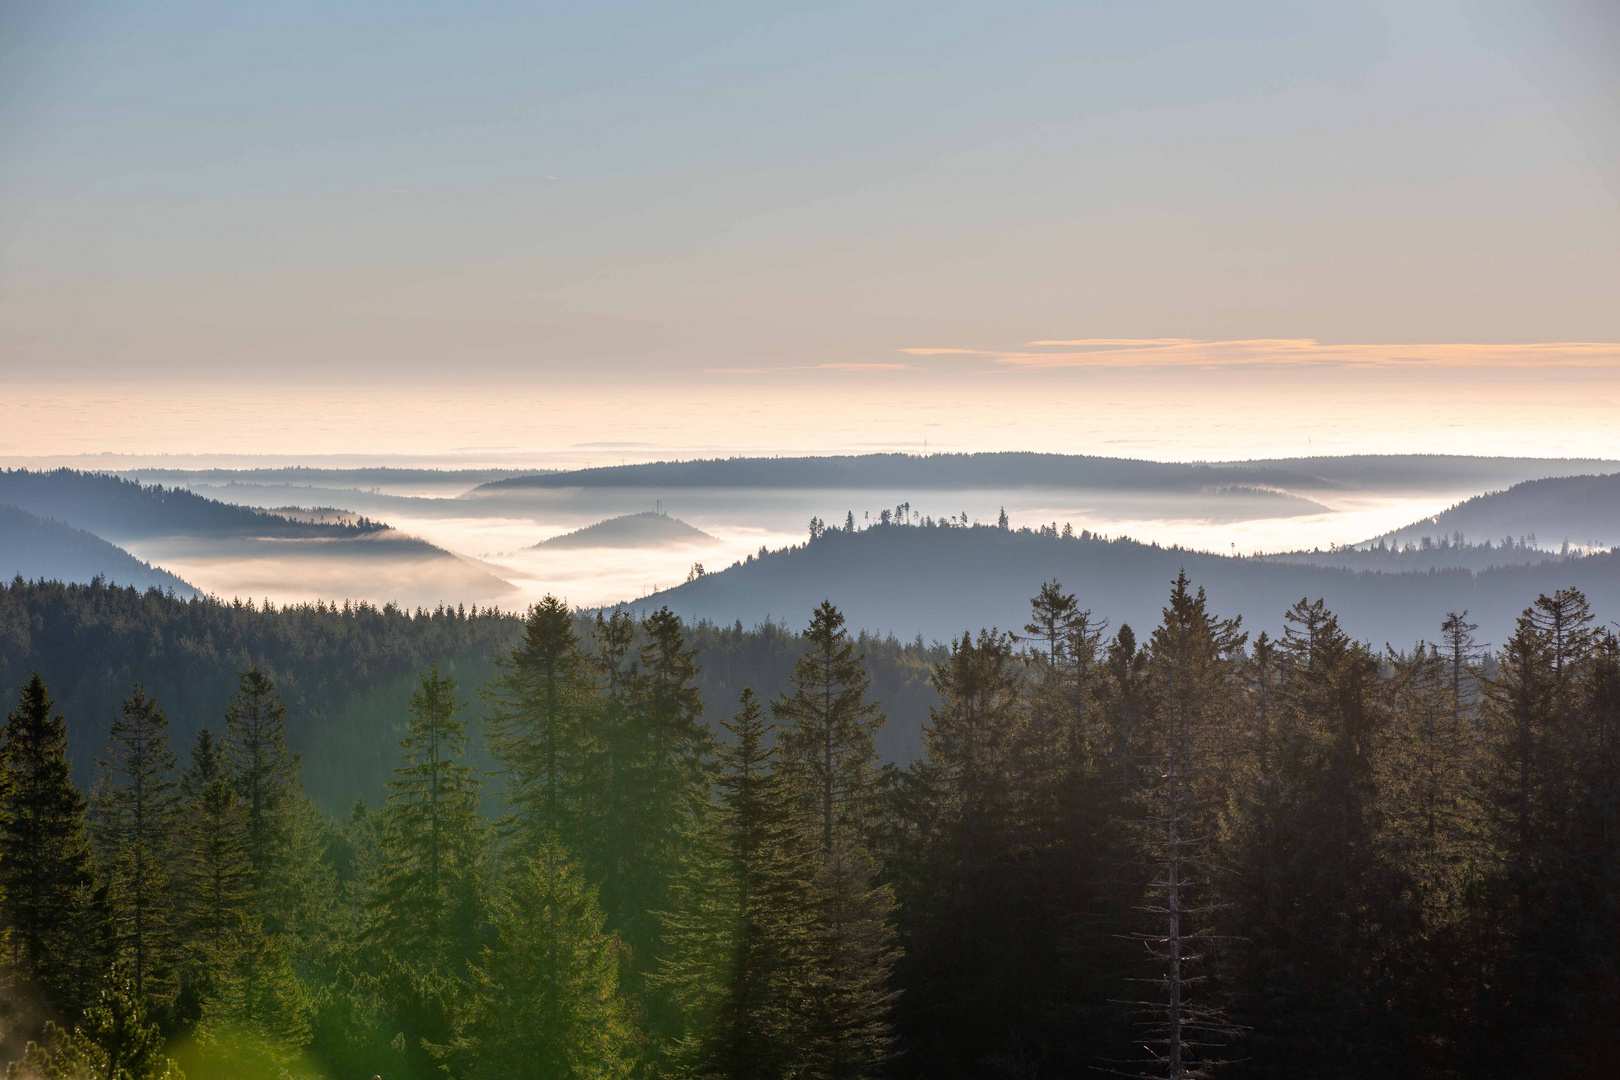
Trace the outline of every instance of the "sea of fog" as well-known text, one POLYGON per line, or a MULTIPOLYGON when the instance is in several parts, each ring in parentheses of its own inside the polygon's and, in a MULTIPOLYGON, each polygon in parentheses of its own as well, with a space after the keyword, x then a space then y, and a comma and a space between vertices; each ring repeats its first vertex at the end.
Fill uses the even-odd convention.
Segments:
POLYGON ((763 549, 773 550, 804 541, 812 517, 840 527, 852 516, 858 529, 877 523, 883 513, 992 523, 1004 510, 1012 527, 1049 525, 1228 554, 1286 551, 1357 542, 1437 513, 1475 490, 1312 492, 1309 498, 1253 491, 1151 493, 1043 489, 895 491, 867 489, 778 490, 691 488, 660 490, 636 488, 542 489, 485 494, 458 483, 417 482, 394 488, 241 483, 192 485, 200 494, 253 507, 332 506, 370 516, 455 554, 510 586, 494 589, 482 574, 424 582, 422 575, 445 575, 444 565, 432 564, 373 580, 345 574, 329 561, 288 556, 248 558, 173 543, 135 551, 217 595, 266 597, 280 603, 321 598, 419 603, 438 599, 516 608, 551 593, 581 607, 631 600, 684 581, 697 564, 712 573, 763 549), (659 509, 700 529, 712 539, 638 548, 546 548, 537 543, 611 517, 659 509))

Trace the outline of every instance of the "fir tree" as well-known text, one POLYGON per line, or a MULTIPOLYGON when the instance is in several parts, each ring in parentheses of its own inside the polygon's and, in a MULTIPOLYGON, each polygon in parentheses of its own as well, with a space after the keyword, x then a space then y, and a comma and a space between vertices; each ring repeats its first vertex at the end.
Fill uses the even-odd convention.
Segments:
POLYGON ((811 944, 813 974, 803 1030, 807 1074, 843 1080, 876 1075, 889 1056, 892 1036, 887 1018, 894 999, 887 980, 898 957, 894 942, 892 893, 878 881, 866 841, 872 823, 875 783, 874 732, 885 720, 877 703, 865 701, 870 679, 836 608, 828 601, 817 607, 805 636, 810 648, 799 660, 789 682, 793 690, 773 703, 773 712, 783 728, 778 752, 803 823, 822 854, 815 885, 816 915, 811 944))
POLYGON ((276 899, 291 853, 298 761, 287 745, 285 708, 270 678, 256 664, 239 673, 238 690, 229 703, 225 718, 225 773, 245 816, 246 851, 253 874, 254 911, 269 921, 273 932, 280 929, 281 918, 276 899))
POLYGON ((555 839, 542 839, 512 864, 494 906, 493 923, 499 944, 486 948, 474 973, 478 995, 471 1032, 474 1075, 501 1080, 515 1076, 536 1076, 556 1080, 593 1080, 628 1075, 632 1034, 617 989, 618 952, 615 939, 605 931, 595 895, 555 839))
POLYGON ((793 693, 783 695, 771 707, 782 728, 780 758, 809 819, 814 822, 824 855, 830 856, 838 839, 859 834, 869 813, 876 758, 874 736, 885 720, 878 703, 865 700, 871 681, 844 624, 844 616, 829 602, 823 602, 815 611, 804 637, 810 649, 798 660, 790 680, 793 693))
POLYGON ((234 965, 238 933, 250 908, 253 871, 247 848, 247 821, 241 804, 226 777, 223 755, 209 728, 200 729, 180 781, 182 813, 177 830, 177 863, 187 995, 198 1004, 218 991, 234 965))
POLYGON ((773 730, 751 690, 744 689, 735 717, 721 722, 733 738, 720 752, 718 820, 701 859, 679 883, 677 911, 665 917, 669 946, 657 980, 679 1002, 687 1019, 686 1032, 674 1054, 679 1070, 693 1075, 738 1080, 768 1080, 795 1075, 805 1052, 798 1034, 804 1004, 810 999, 810 945, 814 914, 811 902, 817 857, 795 823, 770 742, 773 730))
POLYGON ((568 843, 577 843, 582 783, 589 752, 584 714, 591 701, 587 667, 567 605, 549 595, 528 611, 522 642, 500 661, 503 673, 483 694, 492 714, 489 723, 491 749, 503 768, 506 798, 516 812, 516 824, 530 845, 552 835, 568 843))
POLYGON ((410 699, 410 731, 401 744, 406 759, 391 782, 388 806, 381 814, 381 852, 376 879, 368 899, 372 948, 391 953, 408 964, 426 970, 457 972, 473 957, 481 910, 481 886, 486 838, 479 807, 481 783, 473 769, 460 761, 467 738, 454 678, 441 675, 435 665, 420 676, 418 687, 410 699))
POLYGON ((7 716, 0 796, 0 898, 10 936, 13 968, 24 979, 39 985, 51 1001, 67 1008, 77 999, 76 988, 89 978, 81 963, 88 951, 82 947, 91 876, 90 850, 85 828, 85 802, 71 779, 64 719, 53 711, 53 702, 37 672, 24 687, 17 707, 7 716))
POLYGON ((92 803, 92 818, 106 876, 117 954, 127 967, 134 994, 143 1001, 164 999, 172 988, 176 957, 174 893, 171 887, 172 844, 175 808, 174 755, 169 751, 167 718, 138 684, 111 727, 106 759, 99 761, 102 770, 92 803))

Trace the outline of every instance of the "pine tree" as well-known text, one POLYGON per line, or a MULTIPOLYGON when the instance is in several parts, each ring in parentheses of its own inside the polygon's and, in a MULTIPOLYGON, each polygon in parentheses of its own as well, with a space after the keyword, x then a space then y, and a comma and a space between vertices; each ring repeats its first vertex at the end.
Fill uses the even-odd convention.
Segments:
POLYGON ((615 939, 603 930, 603 918, 592 891, 555 839, 540 839, 529 853, 518 856, 502 884, 492 917, 499 944, 486 948, 474 973, 478 992, 471 1037, 475 1076, 501 1080, 516 1076, 534 1076, 557 1080, 593 1080, 628 1075, 632 1034, 617 989, 618 950, 615 939))
POLYGON ((875 784, 874 732, 885 720, 877 703, 864 699, 871 681, 836 608, 826 601, 817 608, 805 636, 810 649, 799 659, 789 683, 793 690, 773 703, 773 712, 783 727, 779 749, 782 765, 803 822, 822 856, 815 891, 817 910, 811 950, 814 973, 804 1024, 807 1075, 843 1080, 877 1075, 890 1053, 891 1034, 887 1017, 895 998, 887 983, 897 956, 892 925, 893 897, 878 881, 865 839, 872 824, 875 784))
POLYGON ((177 830, 177 882, 180 902, 181 932, 186 956, 185 989, 192 1010, 219 991, 235 963, 239 930, 250 909, 253 869, 248 857, 246 815, 226 776, 222 751, 208 728, 200 729, 180 781, 182 814, 177 830))
POLYGON ((254 912, 267 921, 268 930, 279 933, 284 921, 278 898, 292 853, 298 761, 287 745, 284 706, 270 678, 256 664, 239 673, 238 690, 229 703, 225 718, 225 773, 245 815, 246 851, 253 874, 254 912))
POLYGON ((578 843, 582 783, 589 757, 585 714, 592 702, 587 668, 567 605, 550 595, 528 611, 522 642, 500 661, 503 673, 483 694, 492 714, 489 723, 491 749, 503 768, 506 798, 516 813, 515 824, 529 845, 553 835, 568 844, 578 843))
POLYGON ((771 707, 782 728, 780 758, 808 818, 814 822, 823 854, 830 855, 839 839, 859 836, 869 814, 876 759, 874 736, 885 720, 878 703, 865 700, 871 681, 844 624, 844 617, 830 602, 823 602, 815 611, 804 637, 810 648, 798 661, 790 680, 792 693, 781 696, 771 707))
POLYGON ((423 673, 410 700, 410 731, 401 744, 406 760, 390 783, 388 805, 380 817, 382 857, 368 898, 369 920, 368 935, 373 949, 394 955, 413 968, 458 973, 473 958, 481 915, 481 898, 486 839, 479 808, 481 783, 473 769, 460 761, 467 738, 454 678, 440 675, 436 664, 423 673))
POLYGON ((90 973, 81 969, 88 950, 82 947, 91 881, 90 849, 85 827, 85 802, 71 779, 64 719, 53 711, 53 702, 37 672, 24 687, 17 707, 7 715, 2 779, 0 783, 0 897, 11 944, 13 968, 22 979, 35 983, 56 1006, 71 1009, 90 973))
POLYGON ((1235 621, 1220 621, 1208 612, 1204 590, 1192 591, 1184 571, 1178 574, 1149 648, 1157 769, 1147 774, 1141 795, 1140 844, 1153 873, 1141 911, 1147 916, 1149 927, 1131 936, 1143 944, 1155 970, 1139 982, 1151 990, 1136 1006, 1145 1020, 1143 1044, 1149 1055, 1142 1074, 1178 1080, 1211 1075, 1215 1049, 1238 1032, 1223 1010, 1211 1002, 1207 974, 1200 972, 1211 933, 1213 860, 1207 846, 1217 815, 1214 801, 1226 786, 1220 773, 1232 702, 1233 678, 1243 640, 1235 621))
POLYGON ((165 1001, 173 988, 177 956, 174 897, 170 877, 176 806, 173 755, 169 750, 167 718, 138 684, 110 729, 108 747, 92 802, 92 819, 106 877, 117 952, 128 971, 134 994, 143 1001, 165 1001))
POLYGON ((641 680, 634 648, 637 624, 627 611, 615 610, 609 615, 597 614, 593 631, 593 649, 589 666, 595 689, 593 708, 595 735, 589 746, 583 797, 586 808, 580 823, 579 857, 588 879, 600 883, 602 905, 610 925, 621 925, 635 903, 633 840, 636 819, 630 794, 640 755, 641 730, 636 717, 641 680))
POLYGON ((295 971, 299 950, 309 951, 317 944, 332 889, 329 870, 321 863, 324 824, 299 784, 299 758, 288 748, 285 708, 269 676, 255 664, 239 674, 238 690, 229 703, 225 719, 225 773, 244 818, 245 853, 251 872, 248 909, 242 920, 230 981, 204 1012, 204 1022, 240 1024, 280 1042, 289 1051, 302 1045, 309 1033, 309 994, 295 971))
POLYGON ((739 1080, 770 1080, 795 1075, 804 1052, 798 1034, 803 1004, 809 1000, 813 881, 818 860, 795 822, 771 744, 773 730, 751 690, 744 689, 735 717, 721 722, 734 738, 720 750, 718 820, 701 859, 679 883, 677 911, 666 916, 669 949, 657 979, 683 1008, 688 1028, 675 1053, 678 1069, 691 1075, 739 1080))
POLYGON ((175 1063, 163 1055, 164 1041, 158 1024, 153 1021, 142 996, 123 972, 115 970, 93 1004, 87 1008, 82 1022, 69 1030, 47 1023, 42 1043, 29 1042, 22 1059, 7 1066, 7 1080, 185 1080, 175 1063))
POLYGON ((702 698, 693 683, 698 673, 695 650, 686 646, 681 620, 664 607, 642 623, 646 642, 641 651, 637 703, 632 723, 637 735, 638 751, 624 797, 630 803, 626 855, 630 861, 625 902, 614 929, 631 945, 641 963, 648 963, 655 951, 660 927, 655 912, 669 909, 671 883, 689 854, 685 838, 695 828, 697 811, 708 799, 709 777, 706 761, 714 743, 702 720, 702 698))
POLYGON ((1022 679, 1014 655, 1012 640, 1008 636, 982 630, 976 642, 967 632, 952 646, 949 660, 937 667, 931 679, 942 704, 930 710, 930 721, 924 731, 937 807, 942 813, 952 850, 948 860, 969 877, 981 872, 1004 845, 1012 820, 1013 775, 1011 757, 1023 724, 1022 679))

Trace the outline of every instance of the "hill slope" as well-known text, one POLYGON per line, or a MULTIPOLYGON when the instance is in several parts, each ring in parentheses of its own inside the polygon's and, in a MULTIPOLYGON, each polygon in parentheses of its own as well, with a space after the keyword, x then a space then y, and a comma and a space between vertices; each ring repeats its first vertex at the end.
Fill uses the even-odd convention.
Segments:
POLYGON ((363 526, 306 522, 209 499, 184 489, 145 485, 110 475, 63 469, 46 472, 0 470, 0 500, 41 516, 47 516, 115 541, 174 536, 207 537, 348 538, 382 530, 380 525, 363 526))
POLYGON ((942 639, 988 624, 1015 630, 1027 620, 1028 602, 1045 580, 1058 579, 1098 616, 1142 630, 1155 626, 1172 578, 1184 567, 1195 584, 1206 587, 1216 613, 1243 616, 1247 628, 1279 633, 1284 610, 1302 597, 1324 598, 1352 635, 1377 643, 1409 644, 1420 637, 1434 637, 1446 612, 1468 608, 1485 641, 1505 641, 1515 616, 1540 593, 1569 585, 1584 589, 1603 618, 1620 613, 1620 555, 1609 554, 1473 573, 1463 569, 1404 574, 1373 573, 1236 558, 1085 535, 1076 537, 984 527, 880 527, 853 534, 834 530, 808 545, 764 555, 636 602, 630 607, 646 611, 665 603, 684 617, 750 623, 772 617, 797 627, 823 598, 840 605, 854 627, 942 639))
POLYGON ((514 589, 509 582, 437 546, 374 522, 317 522, 220 502, 185 490, 150 486, 112 476, 63 469, 49 472, 0 471, 0 502, 10 502, 36 515, 51 517, 126 547, 134 556, 171 568, 203 590, 226 596, 269 597, 281 602, 320 598, 431 606, 440 603, 509 601, 514 589))
POLYGON ((1540 546, 1557 548, 1564 542, 1587 547, 1620 545, 1620 472, 1606 475, 1587 475, 1531 480, 1501 491, 1482 494, 1452 507, 1442 513, 1374 539, 1394 543, 1418 542, 1425 537, 1441 538, 1459 532, 1474 542, 1536 536, 1540 546))
POLYGON ((49 518, 43 518, 11 505, 0 504, 0 578, 9 580, 17 576, 30 580, 87 583, 99 577, 115 585, 132 586, 141 590, 154 588, 188 598, 197 594, 191 584, 161 568, 154 567, 100 537, 49 518))
POLYGON ((659 512, 647 511, 607 519, 578 530, 544 540, 532 547, 541 549, 594 548, 645 548, 684 544, 707 544, 716 542, 714 537, 680 520, 659 512))

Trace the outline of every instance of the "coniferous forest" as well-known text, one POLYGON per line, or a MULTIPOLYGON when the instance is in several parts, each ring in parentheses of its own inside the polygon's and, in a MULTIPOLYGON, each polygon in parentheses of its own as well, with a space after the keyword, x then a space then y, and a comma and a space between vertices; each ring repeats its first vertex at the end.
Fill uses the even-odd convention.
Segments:
MULTIPOLYGON (((1620 642, 1575 589, 1532 598, 1500 647, 1478 645, 1466 612, 1436 612, 1434 639, 1383 650, 1353 639, 1319 600, 1294 604, 1282 636, 1250 635, 1183 575, 1167 583, 1157 626, 1114 625, 1055 581, 1030 600, 1026 625, 964 632, 947 646, 917 651, 934 694, 919 757, 900 767, 881 752, 886 716, 863 639, 828 602, 795 637, 789 677, 764 682, 734 650, 724 680, 703 682, 696 628, 667 612, 582 614, 549 597, 516 620, 442 613, 404 647, 369 651, 378 665, 409 659, 409 693, 386 729, 401 732, 381 798, 357 785, 348 811, 332 814, 307 789, 273 649, 256 657, 187 637, 234 669, 226 705, 178 738, 134 651, 115 716, 75 715, 80 688, 22 675, 5 723, 0 791, 0 880, 9 1076, 143 1079, 159 1077, 491 1078, 698 1077, 734 1080, 1073 1076, 1392 1077, 1615 1076, 1620 1070, 1612 1016, 1620 994, 1620 642), (70 760, 69 732, 82 726, 106 735, 91 764, 70 760), (704 702, 700 686, 724 686, 727 700, 704 702)), ((231 609, 151 595, 128 609, 120 634, 140 640, 142 612, 231 609)), ((333 694, 354 657, 333 664, 299 694, 333 694)), ((18 617, 5 647, 16 655, 44 623, 18 617)))

